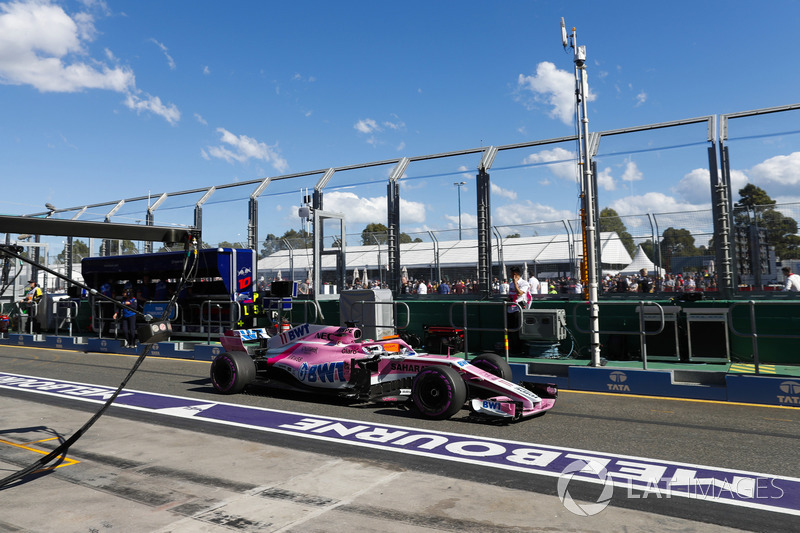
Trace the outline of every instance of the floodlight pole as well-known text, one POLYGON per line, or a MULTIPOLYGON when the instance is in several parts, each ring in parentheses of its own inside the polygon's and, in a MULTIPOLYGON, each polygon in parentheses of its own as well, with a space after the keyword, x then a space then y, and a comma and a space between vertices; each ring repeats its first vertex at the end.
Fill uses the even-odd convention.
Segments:
POLYGON ((590 311, 590 346, 591 366, 601 366, 599 334, 599 290, 597 270, 598 263, 596 233, 595 192, 592 168, 592 150, 589 132, 587 106, 588 84, 586 70, 586 46, 577 46, 576 31, 574 27, 571 34, 567 36, 563 17, 561 21, 562 35, 562 43, 565 48, 568 44, 574 49, 577 106, 581 122, 580 134, 580 142, 582 174, 582 196, 584 232, 583 236, 585 261, 588 285, 588 300, 590 311))

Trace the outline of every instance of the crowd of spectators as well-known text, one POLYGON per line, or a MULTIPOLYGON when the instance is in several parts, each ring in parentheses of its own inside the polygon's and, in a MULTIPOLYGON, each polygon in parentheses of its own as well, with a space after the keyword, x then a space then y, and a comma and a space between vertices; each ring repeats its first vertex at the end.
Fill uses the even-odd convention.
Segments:
MULTIPOLYGON (((718 290, 717 273, 706 270, 675 273, 666 273, 659 276, 642 268, 637 274, 604 274, 600 281, 600 292, 605 293, 684 293, 714 291, 718 290)), ((465 278, 436 280, 427 280, 423 278, 411 279, 402 276, 400 294, 433 295, 437 294, 448 295, 480 294, 478 279, 465 278)), ((584 288, 579 280, 569 276, 549 277, 540 280, 535 276, 531 276, 528 280, 529 291, 533 298, 543 295, 557 295, 582 294, 584 288)), ((791 268, 785 267, 782 270, 785 280, 785 291, 800 291, 800 275, 792 273, 791 268)), ((387 283, 374 280, 363 282, 358 277, 345 289, 372 289, 389 288, 387 283)), ((493 294, 505 296, 509 294, 512 278, 504 279, 494 277, 491 287, 493 294)))
MULTIPOLYGON (((717 291, 717 276, 707 271, 669 274, 658 277, 644 270, 635 275, 605 274, 601 280, 601 293, 648 292, 684 292, 717 291)), ((436 280, 427 280, 423 278, 411 279, 405 277, 401 279, 401 294, 431 295, 436 294, 480 294, 478 279, 465 278, 436 280)), ((530 288, 530 292, 533 297, 544 295, 582 294, 584 287, 579 280, 569 276, 550 277, 539 279, 532 275, 528 280, 530 288)), ((505 279, 494 277, 492 283, 492 292, 497 295, 508 295, 511 278, 505 279)), ((374 280, 364 284, 357 278, 346 289, 365 288, 370 289, 389 288, 387 284, 374 280)))
POLYGON ((667 273, 660 277, 654 276, 643 269, 638 275, 605 275, 601 281, 603 293, 648 292, 694 292, 717 291, 717 275, 707 271, 695 272, 688 272, 673 274, 667 273))

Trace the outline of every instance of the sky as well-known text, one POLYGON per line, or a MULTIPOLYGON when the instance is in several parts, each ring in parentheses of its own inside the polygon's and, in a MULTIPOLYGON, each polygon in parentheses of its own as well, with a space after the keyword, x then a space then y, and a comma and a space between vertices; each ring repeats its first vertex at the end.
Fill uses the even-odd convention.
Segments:
MULTIPOLYGON (((41 213, 48 202, 60 210, 138 197, 115 212, 112 221, 141 223, 147 205, 163 193, 190 191, 339 167, 567 137, 576 133, 573 53, 561 46, 560 17, 587 51, 589 130, 602 131, 799 103, 800 74, 794 63, 800 32, 800 3, 792 1, 617 2, 473 1, 292 1, 173 2, 20 0, 0 3, 0 170, 4 190, 0 198, 0 212, 13 215, 41 213)), ((597 157, 600 207, 611 207, 621 215, 702 211, 710 208, 706 123, 601 138, 597 157)), ((575 141, 500 151, 492 168, 492 223, 503 226, 575 218, 579 206, 575 141)), ((476 174, 480 153, 412 162, 401 179, 401 230, 410 233, 450 229, 476 227, 476 174)), ((795 124, 799 111, 732 120, 729 133, 734 190, 752 181, 781 203, 800 202, 800 141, 795 124)), ((370 222, 386 223, 386 182, 394 164, 337 171, 326 190, 325 209, 346 214, 348 232, 359 232, 370 222)), ((301 178, 272 181, 259 199, 259 237, 304 227, 296 212, 304 190, 314 187, 321 173, 301 178)), ((204 241, 247 241, 247 200, 255 185, 218 189, 204 209, 204 241)), ((169 197, 155 213, 156 224, 192 224, 193 207, 202 192, 169 197)), ((82 220, 102 220, 110 206, 81 214, 82 220)), ((71 219, 75 210, 56 214, 71 219)))

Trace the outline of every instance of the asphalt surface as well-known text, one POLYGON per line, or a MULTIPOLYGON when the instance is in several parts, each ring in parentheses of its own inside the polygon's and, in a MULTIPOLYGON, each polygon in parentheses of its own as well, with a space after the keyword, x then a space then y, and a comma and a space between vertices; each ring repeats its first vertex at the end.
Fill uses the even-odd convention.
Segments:
MULTIPOLYGON (((558 498, 553 478, 317 441, 128 411, 113 407, 71 449, 59 468, 0 490, 0 531, 332 531, 344 528, 350 531, 723 531, 727 530, 796 531, 797 516, 678 498, 630 498, 616 490, 609 506, 596 516, 582 517, 568 512, 558 498)), ((557 406, 542 417, 508 426, 475 422, 465 410, 448 421, 428 421, 398 406, 352 404, 254 388, 246 394, 221 398, 211 388, 208 377, 209 363, 148 357, 128 385, 129 389, 354 420, 711 466, 800 478, 797 444, 800 433, 800 409, 561 391, 557 406)), ((97 405, 0 389, 0 477, 32 462, 74 432, 98 409, 97 405)), ((116 387, 134 363, 132 357, 0 345, 0 371, 116 387)), ((576 490, 575 498, 596 499, 598 488, 589 486, 576 490)))

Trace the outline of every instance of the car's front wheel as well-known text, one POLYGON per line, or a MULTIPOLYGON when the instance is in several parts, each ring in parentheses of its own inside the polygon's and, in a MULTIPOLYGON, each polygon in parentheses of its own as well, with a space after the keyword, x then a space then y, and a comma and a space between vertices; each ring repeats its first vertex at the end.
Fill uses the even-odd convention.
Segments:
POLYGON ((242 352, 226 352, 219 355, 213 360, 210 371, 210 375, 214 389, 218 392, 225 394, 235 394, 240 392, 250 383, 255 379, 256 371, 255 365, 249 354, 242 352))
POLYGON ((463 406, 467 397, 467 387, 458 372, 448 366, 432 366, 424 369, 417 374, 412 382, 412 401, 422 415, 428 418, 439 420, 449 418, 458 412, 463 406))
POLYGON ((498 377, 510 381, 512 380, 512 371, 509 364, 504 358, 497 354, 488 352, 477 356, 470 361, 471 364, 498 377))

